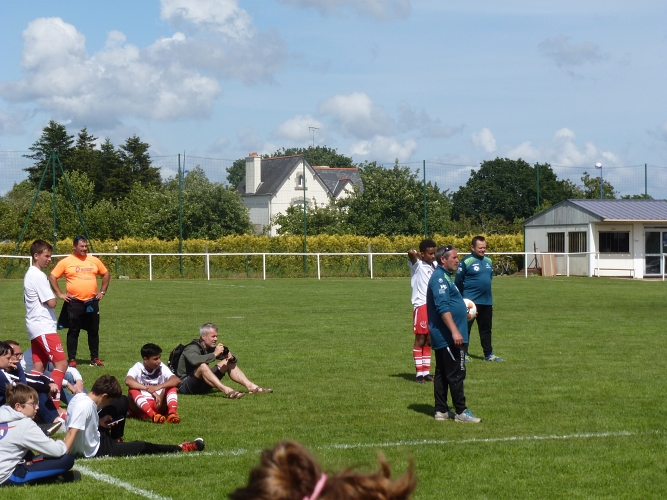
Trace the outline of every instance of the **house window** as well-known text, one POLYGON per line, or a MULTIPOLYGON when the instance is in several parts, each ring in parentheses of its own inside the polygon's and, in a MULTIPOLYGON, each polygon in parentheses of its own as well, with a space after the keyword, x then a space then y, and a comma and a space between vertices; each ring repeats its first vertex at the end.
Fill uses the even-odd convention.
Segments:
POLYGON ((568 253, 574 253, 587 252, 587 232, 568 232, 568 253))
POLYGON ((560 232, 558 233, 547 233, 548 243, 548 253, 565 253, 565 232, 560 232))
POLYGON ((630 240, 629 236, 629 232, 599 232, 599 251, 602 253, 629 253, 630 249, 629 244, 630 240))
POLYGON ((297 187, 299 188, 303 188, 304 184, 304 180, 303 175, 298 175, 297 178, 297 187))

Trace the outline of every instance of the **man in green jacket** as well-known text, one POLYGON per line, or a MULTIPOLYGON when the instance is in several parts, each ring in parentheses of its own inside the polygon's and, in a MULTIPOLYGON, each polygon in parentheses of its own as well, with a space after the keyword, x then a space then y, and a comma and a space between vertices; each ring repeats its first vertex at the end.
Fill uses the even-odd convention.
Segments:
POLYGON ((217 343, 218 337, 218 327, 212 323, 206 323, 201 326, 199 340, 194 340, 185 347, 178 362, 176 374, 182 381, 177 391, 182 394, 205 394, 216 388, 222 392, 230 399, 237 399, 243 397, 245 393, 234 390, 222 384, 221 380, 227 372, 231 380, 247 388, 249 394, 257 394, 272 393, 272 389, 263 388, 249 380, 237 365, 237 358, 221 343, 217 343), (212 369, 209 365, 217 360, 218 361, 212 369))

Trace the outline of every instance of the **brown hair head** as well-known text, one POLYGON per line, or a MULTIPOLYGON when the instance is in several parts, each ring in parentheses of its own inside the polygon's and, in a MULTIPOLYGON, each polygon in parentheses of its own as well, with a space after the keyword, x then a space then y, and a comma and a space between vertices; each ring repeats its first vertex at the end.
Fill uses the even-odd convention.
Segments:
POLYGON ((33 401, 37 402, 39 397, 37 393, 33 388, 21 383, 17 383, 8 385, 5 391, 6 401, 6 405, 12 408, 18 403, 21 404, 25 404, 32 400, 33 401))
MULTIPOLYGON (((248 485, 233 492, 228 497, 233 500, 300 500, 311 495, 322 474, 321 468, 307 449, 298 443, 291 441, 279 442, 272 450, 265 450, 262 454, 260 464, 251 471, 248 485)), ((368 474, 347 469, 339 473, 328 476, 321 492, 317 500, 407 500, 417 485, 412 464, 407 472, 397 480, 390 480, 390 469, 383 456, 379 455, 380 468, 376 473, 368 474)))

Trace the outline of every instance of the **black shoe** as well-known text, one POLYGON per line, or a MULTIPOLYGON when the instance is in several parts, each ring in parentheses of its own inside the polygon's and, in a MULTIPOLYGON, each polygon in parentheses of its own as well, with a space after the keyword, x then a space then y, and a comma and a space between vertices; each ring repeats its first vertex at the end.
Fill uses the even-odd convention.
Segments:
POLYGON ((81 480, 82 476, 80 472, 76 470, 70 470, 58 476, 57 483, 63 483, 76 482, 81 480))
POLYGON ((424 376, 424 381, 427 382, 434 382, 434 377, 430 374, 426 374, 428 375, 424 376))
POLYGON ((416 381, 417 383, 422 384, 425 382, 424 378, 425 377, 420 375, 416 377, 416 381))

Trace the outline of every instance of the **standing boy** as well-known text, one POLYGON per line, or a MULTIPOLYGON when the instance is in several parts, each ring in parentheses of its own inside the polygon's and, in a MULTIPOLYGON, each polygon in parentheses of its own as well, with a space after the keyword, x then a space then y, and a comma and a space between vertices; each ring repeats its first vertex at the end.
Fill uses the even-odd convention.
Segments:
POLYGON ((149 454, 200 451, 204 449, 204 441, 200 438, 177 445, 162 445, 139 441, 127 442, 123 440, 125 420, 128 407, 128 398, 122 395, 122 389, 117 379, 110 375, 103 375, 95 381, 90 392, 86 394, 78 394, 72 398, 68 407, 66 422, 67 431, 65 441, 69 453, 87 458, 106 456, 127 456, 149 454))
MULTIPOLYGON (((476 319, 485 361, 501 362, 505 360, 495 355, 492 346, 492 327, 493 305, 491 284, 494 272, 491 259, 485 256, 487 245, 484 236, 475 236, 472 240, 471 248, 472 253, 461 260, 457 270, 455 283, 458 289, 464 297, 475 303, 477 310, 477 315, 476 319)), ((470 336, 474 320, 468 324, 468 332, 470 336)), ((470 360, 468 353, 468 344, 464 346, 466 353, 466 361, 470 360)))
POLYGON ((110 274, 107 268, 98 258, 88 255, 88 241, 82 236, 76 236, 73 241, 73 251, 71 255, 59 261, 52 271, 48 279, 54 291, 67 304, 63 305, 69 325, 67 336, 67 346, 69 362, 69 366, 77 367, 76 357, 79 333, 82 328, 88 331, 88 343, 91 357, 90 366, 105 366, 99 358, 99 301, 105 297, 110 280, 110 274), (62 293, 57 280, 64 274, 66 281, 66 293, 62 293), (97 281, 98 274, 102 276, 101 288, 98 292, 97 281))
POLYGON ((177 398, 178 387, 181 381, 170 369, 161 362, 162 349, 157 344, 147 343, 141 349, 142 362, 137 362, 128 372, 124 383, 128 386, 128 392, 131 413, 138 418, 149 419, 156 423, 180 423, 180 418, 177 412, 178 403, 177 398))
POLYGON ((60 401, 60 392, 67 365, 63 347, 57 331, 55 308, 56 304, 56 299, 44 271, 50 263, 52 258, 53 247, 46 241, 38 239, 31 244, 30 251, 32 259, 32 263, 24 278, 24 302, 26 310, 26 327, 31 344, 32 360, 33 367, 31 373, 38 375, 43 374, 47 365, 53 362, 54 368, 51 373, 51 378, 58 389, 53 396, 54 407, 58 408, 60 401))
POLYGON ((435 420, 452 420, 465 423, 478 423, 482 420, 474 416, 467 407, 464 392, 464 382, 466 374, 463 345, 468 342, 467 317, 467 308, 460 293, 452 280, 452 274, 456 271, 459 261, 456 249, 451 246, 437 248, 436 259, 439 265, 433 273, 428 285, 427 299, 429 326, 435 353, 436 365, 434 385, 435 407, 435 420), (456 413, 451 412, 447 404, 447 393, 449 389, 456 413))
POLYGON ((435 257, 436 245, 434 241, 429 239, 425 239, 420 242, 419 253, 412 249, 407 252, 410 261, 412 294, 413 314, 413 332, 415 336, 413 355, 416 371, 416 383, 432 382, 434 378, 430 374, 431 346, 431 339, 429 334, 426 296, 429 280, 434 269, 433 264, 435 257))

